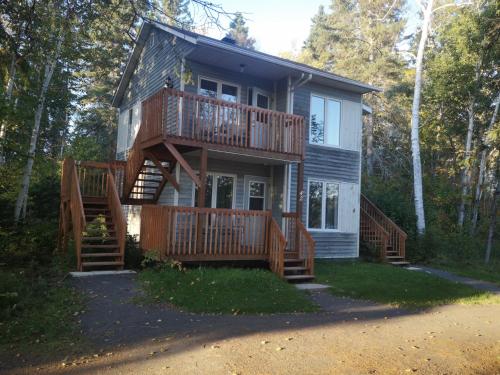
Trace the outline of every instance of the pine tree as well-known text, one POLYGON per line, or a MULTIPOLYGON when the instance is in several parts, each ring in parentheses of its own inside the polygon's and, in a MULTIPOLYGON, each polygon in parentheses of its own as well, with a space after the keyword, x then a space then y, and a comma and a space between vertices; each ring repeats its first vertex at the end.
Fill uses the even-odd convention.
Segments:
POLYGON ((255 49, 254 45, 256 41, 255 39, 249 36, 249 29, 242 14, 242 13, 237 12, 234 17, 229 26, 229 30, 227 36, 235 40, 237 45, 246 48, 251 49, 255 49))

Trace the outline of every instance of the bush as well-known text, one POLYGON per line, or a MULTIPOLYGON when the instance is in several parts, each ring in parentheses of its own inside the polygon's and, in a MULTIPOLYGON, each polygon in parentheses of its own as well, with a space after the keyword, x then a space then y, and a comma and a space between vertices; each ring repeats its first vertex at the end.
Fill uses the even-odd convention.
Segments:
POLYGON ((0 228, 0 263, 5 263, 11 266, 23 266, 30 265, 34 267, 45 265, 49 265, 52 260, 57 244, 57 238, 58 226, 57 222, 44 220, 36 220, 29 223, 10 228, 0 228))
POLYGON ((125 268, 132 269, 140 269, 143 258, 143 255, 138 243, 136 236, 127 234, 126 238, 125 249, 125 255, 124 260, 125 264, 125 268))

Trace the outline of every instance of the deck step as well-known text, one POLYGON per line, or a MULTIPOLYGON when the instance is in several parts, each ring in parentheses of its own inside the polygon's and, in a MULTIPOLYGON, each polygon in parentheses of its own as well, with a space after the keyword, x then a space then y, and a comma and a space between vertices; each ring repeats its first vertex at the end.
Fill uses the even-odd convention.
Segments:
POLYGON ((400 255, 394 256, 394 255, 392 256, 386 256, 385 258, 389 260, 392 259, 404 259, 404 257, 402 256, 398 256, 400 255))
POLYGON ((120 247, 118 245, 118 244, 82 244, 81 248, 98 248, 111 249, 120 247))
POLYGON ((103 266, 123 266, 125 262, 121 261, 107 261, 105 262, 82 262, 82 266, 84 267, 103 266))
POLYGON ((86 241, 115 241, 118 239, 115 237, 85 237, 85 236, 81 238, 83 239, 81 240, 86 241))
POLYGON ((114 253, 82 253, 81 256, 82 258, 86 258, 103 257, 121 257, 122 255, 118 252, 114 253))
POLYGON ((315 278, 315 276, 313 275, 305 274, 303 275, 285 275, 284 278, 289 281, 296 281, 311 280, 315 278))
POLYGON ((394 262, 390 262, 388 263, 394 266, 401 266, 399 267, 409 266, 410 264, 410 262, 406 261, 392 261, 394 262))
POLYGON ((285 266, 284 269, 285 272, 290 271, 306 271, 307 269, 306 267, 298 266, 285 266))

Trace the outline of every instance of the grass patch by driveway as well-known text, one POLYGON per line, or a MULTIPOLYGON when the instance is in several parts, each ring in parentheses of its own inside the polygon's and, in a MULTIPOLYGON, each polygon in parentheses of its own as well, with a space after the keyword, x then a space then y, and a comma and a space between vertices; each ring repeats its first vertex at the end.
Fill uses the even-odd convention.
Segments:
POLYGON ((370 300, 382 303, 386 303, 408 308, 422 308, 451 303, 500 303, 500 297, 476 290, 465 285, 451 282, 437 277, 384 264, 356 262, 316 261, 315 272, 318 282, 330 284, 332 294, 356 298, 370 300))
POLYGON ((147 269, 139 273, 139 279, 148 296, 148 300, 158 302, 166 302, 188 311, 200 313, 223 313, 242 314, 265 313, 311 312, 317 309, 304 293, 279 278, 270 271, 259 269, 215 268, 203 267, 181 271, 165 266, 160 269, 147 269))
POLYGON ((74 290, 63 283, 56 281, 49 276, 40 274, 30 274, 27 270, 19 269, 15 270, 0 270, 0 337, 0 352, 14 352, 37 354, 49 354, 61 350, 76 349, 81 340, 75 314, 83 309, 83 302, 78 294, 74 290))

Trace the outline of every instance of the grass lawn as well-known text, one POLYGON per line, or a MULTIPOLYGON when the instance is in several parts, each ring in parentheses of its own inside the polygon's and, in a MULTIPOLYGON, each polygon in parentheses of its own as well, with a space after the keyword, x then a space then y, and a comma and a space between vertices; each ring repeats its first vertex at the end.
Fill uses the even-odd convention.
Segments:
POLYGON ((331 292, 336 295, 369 300, 396 305, 408 308, 422 308, 451 303, 500 303, 500 297, 476 290, 464 285, 451 282, 430 275, 383 264, 356 262, 317 261, 315 267, 316 281, 331 285, 331 292))
POLYGON ((260 269, 217 268, 201 267, 182 271, 165 266, 161 269, 147 269, 139 273, 139 280, 146 291, 149 302, 167 302, 186 310, 199 313, 224 313, 241 314, 264 313, 306 312, 316 311, 316 307, 310 301, 305 294, 276 276, 272 272, 260 269))
POLYGON ((19 269, 15 270, 0 270, 0 352, 11 353, 49 354, 62 350, 66 352, 79 346, 80 340, 79 330, 76 320, 75 314, 83 309, 83 304, 79 295, 71 288, 62 283, 41 275, 28 275, 25 270, 19 269))
POLYGON ((430 266, 452 272, 460 276, 469 277, 474 279, 487 281, 495 283, 500 285, 500 262, 493 262, 489 265, 479 264, 467 264, 445 263, 436 263, 430 264, 430 266))

